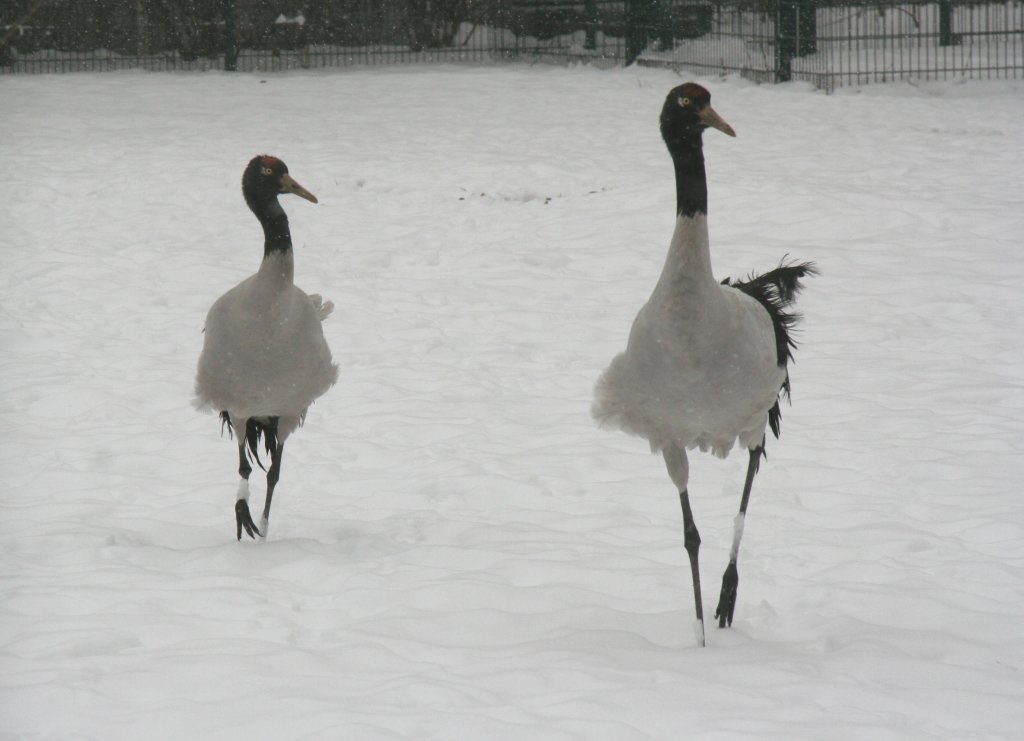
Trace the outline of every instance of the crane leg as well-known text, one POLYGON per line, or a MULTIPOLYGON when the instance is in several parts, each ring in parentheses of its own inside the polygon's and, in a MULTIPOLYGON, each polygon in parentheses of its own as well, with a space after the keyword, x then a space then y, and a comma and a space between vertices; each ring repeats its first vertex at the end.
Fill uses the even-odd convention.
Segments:
POLYGON ((235 508, 237 539, 241 541, 243 529, 252 538, 261 533, 253 522, 248 505, 249 488, 248 480, 252 470, 246 455, 245 438, 244 434, 239 436, 239 474, 241 478, 236 500, 235 508))
POLYGON ((705 637, 702 598, 698 560, 698 554, 701 540, 693 518, 689 500, 688 489, 689 463, 685 449, 675 445, 663 448, 663 454, 668 472, 679 493, 684 523, 684 545, 690 561, 696 617, 695 628, 697 643, 701 646, 705 646, 705 637))
POLYGON ((746 512, 754 478, 764 451, 763 440, 761 445, 749 450, 750 457, 739 511, 734 521, 734 534, 729 563, 723 575, 720 599, 714 616, 718 619, 720 628, 731 626, 737 597, 738 581, 737 558, 744 527, 746 512))
POLYGON ((266 537, 268 530, 270 510, 274 491, 280 476, 281 465, 283 456, 284 442, 278 441, 275 447, 271 449, 270 453, 271 457, 271 465, 267 473, 267 490, 264 510, 262 516, 260 523, 260 533, 262 537, 266 537))
POLYGON ((684 489, 680 494, 680 500, 682 508, 684 521, 684 546, 689 557, 693 587, 696 618, 696 626, 697 640, 700 646, 705 646, 703 609, 698 561, 698 554, 701 540, 694 521, 689 501, 688 490, 684 489))

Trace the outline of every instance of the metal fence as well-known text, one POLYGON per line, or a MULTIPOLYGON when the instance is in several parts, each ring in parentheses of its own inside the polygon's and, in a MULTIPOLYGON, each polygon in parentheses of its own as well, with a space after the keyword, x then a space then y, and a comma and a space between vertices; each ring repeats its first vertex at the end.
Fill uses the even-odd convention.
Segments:
POLYGON ((649 45, 639 57, 642 63, 671 64, 710 72, 736 72, 758 81, 806 80, 829 91, 838 86, 905 79, 934 80, 953 78, 1024 78, 1024 4, 1018 0, 1003 2, 890 2, 835 5, 799 0, 761 9, 740 5, 716 6, 707 32, 696 38, 649 45))
POLYGON ((8 8, 0 7, 0 73, 91 71, 136 68, 155 70, 198 70, 223 69, 251 71, 433 60, 479 60, 491 58, 503 42, 490 20, 492 3, 478 0, 6 0, 8 8))
POLYGON ((577 60, 614 64, 670 65, 706 74, 737 73, 758 81, 808 80, 820 88, 902 79, 989 78, 1024 78, 1024 0, 900 2, 866 2, 862 0, 4 0, 0 5, 0 73, 95 71, 130 68, 157 70, 269 70, 420 61, 577 60))

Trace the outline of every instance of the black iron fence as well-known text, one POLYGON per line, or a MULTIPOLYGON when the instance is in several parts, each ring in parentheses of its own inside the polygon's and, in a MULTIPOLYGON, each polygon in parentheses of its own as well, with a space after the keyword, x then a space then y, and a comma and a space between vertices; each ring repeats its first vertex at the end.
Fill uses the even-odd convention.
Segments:
POLYGON ((928 2, 866 2, 862 0, 4 0, 0 5, 0 73, 123 69, 184 70, 226 69, 267 70, 397 62, 517 59, 585 60, 677 66, 708 74, 737 73, 759 81, 807 80, 822 88, 899 79, 942 79, 950 77, 1024 77, 1024 0, 932 0, 928 2))
POLYGON ((129 68, 263 70, 387 62, 417 61, 421 59, 488 59, 501 42, 490 23, 493 3, 483 0, 5 0, 0 6, 0 72, 54 72, 129 68))
POLYGON ((1024 78, 1024 4, 1018 0, 989 2, 941 0, 930 2, 847 2, 841 5, 805 0, 788 0, 759 8, 744 4, 716 5, 708 30, 697 38, 663 40, 647 45, 639 57, 640 63, 677 65, 712 72, 736 72, 759 81, 806 80, 829 91, 837 86, 904 79, 935 80, 954 78, 1024 78))

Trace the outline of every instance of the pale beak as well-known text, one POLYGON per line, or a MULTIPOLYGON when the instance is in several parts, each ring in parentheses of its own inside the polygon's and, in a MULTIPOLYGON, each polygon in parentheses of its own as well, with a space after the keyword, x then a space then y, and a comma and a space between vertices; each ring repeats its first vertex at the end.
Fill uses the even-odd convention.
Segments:
POLYGON ((294 180, 288 173, 281 176, 280 185, 282 192, 288 192, 299 196, 313 203, 318 203, 318 199, 311 193, 294 180))
POLYGON ((702 123, 709 127, 714 128, 734 138, 736 134, 732 127, 719 116, 709 104, 697 114, 702 123))

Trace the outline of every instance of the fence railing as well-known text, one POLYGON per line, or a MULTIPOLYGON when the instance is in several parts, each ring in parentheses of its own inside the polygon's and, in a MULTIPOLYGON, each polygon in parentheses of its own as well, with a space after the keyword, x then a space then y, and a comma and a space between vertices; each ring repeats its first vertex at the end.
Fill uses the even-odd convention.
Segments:
POLYGON ((1018 1, 955 3, 942 1, 823 6, 810 3, 791 3, 764 11, 743 7, 717 6, 709 31, 697 39, 675 40, 672 45, 651 48, 639 57, 642 62, 704 69, 710 72, 736 72, 757 81, 807 80, 828 91, 838 86, 904 79, 937 80, 952 78, 1024 78, 1024 4, 1018 1))
POLYGON ((1024 0, 933 0, 925 3, 848 0, 207 0, 7 0, 0 4, 0 73, 95 71, 129 68, 156 70, 265 70, 422 61, 475 61, 510 58, 602 61, 614 64, 672 65, 706 74, 737 73, 758 81, 808 80, 820 88, 901 79, 943 79, 951 77, 1024 78, 1024 0))

